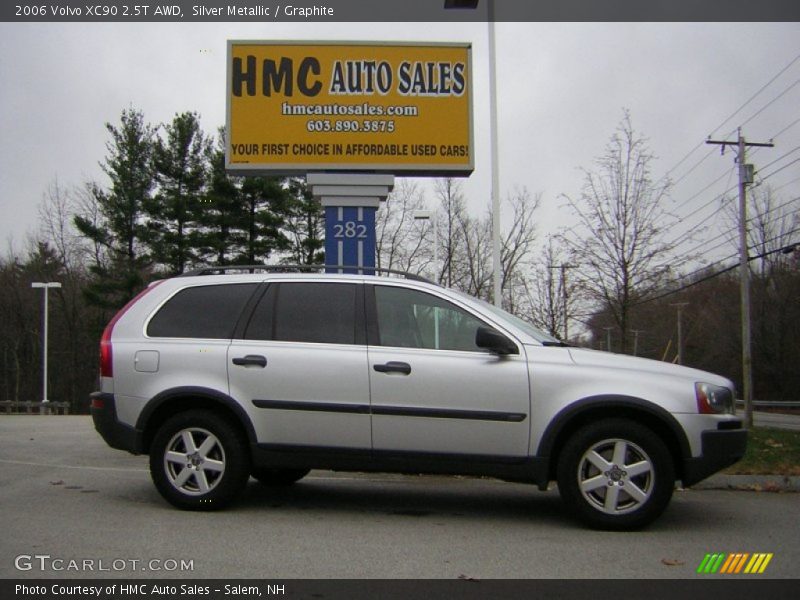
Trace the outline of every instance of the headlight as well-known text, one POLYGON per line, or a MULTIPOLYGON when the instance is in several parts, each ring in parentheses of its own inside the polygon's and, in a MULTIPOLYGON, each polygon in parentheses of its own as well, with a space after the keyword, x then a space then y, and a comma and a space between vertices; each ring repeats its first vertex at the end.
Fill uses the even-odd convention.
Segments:
POLYGON ((734 414, 734 403, 733 392, 728 388, 705 383, 696 383, 695 387, 697 404, 699 413, 704 414, 734 414))

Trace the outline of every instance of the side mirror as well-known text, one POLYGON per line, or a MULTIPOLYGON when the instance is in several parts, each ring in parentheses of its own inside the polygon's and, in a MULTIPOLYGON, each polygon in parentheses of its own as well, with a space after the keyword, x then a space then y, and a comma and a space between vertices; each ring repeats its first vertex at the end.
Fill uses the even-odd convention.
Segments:
POLYGON ((501 333, 491 328, 485 327, 480 327, 477 329, 475 342, 478 347, 486 349, 495 354, 502 355, 518 354, 518 348, 514 343, 501 333))

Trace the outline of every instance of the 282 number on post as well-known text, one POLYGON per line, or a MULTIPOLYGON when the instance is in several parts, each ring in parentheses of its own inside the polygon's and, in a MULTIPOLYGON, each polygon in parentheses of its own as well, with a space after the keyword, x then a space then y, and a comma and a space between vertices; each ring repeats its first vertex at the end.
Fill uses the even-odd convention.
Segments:
POLYGON ((338 239, 348 238, 349 239, 365 239, 367 236, 367 228, 365 224, 361 224, 354 221, 348 221, 343 223, 337 223, 333 225, 334 237, 338 239))

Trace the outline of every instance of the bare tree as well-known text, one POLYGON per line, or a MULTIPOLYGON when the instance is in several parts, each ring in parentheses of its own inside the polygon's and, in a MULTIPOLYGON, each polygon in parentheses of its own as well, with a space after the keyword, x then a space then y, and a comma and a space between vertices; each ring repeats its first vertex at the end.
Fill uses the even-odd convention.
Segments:
POLYGON ((491 262, 492 248, 492 233, 491 222, 489 218, 478 219, 471 217, 465 212, 459 212, 456 216, 456 236, 454 240, 454 250, 451 262, 451 270, 453 282, 453 286, 473 296, 487 300, 491 300, 492 276, 492 266, 491 262))
POLYGON ((460 182, 452 178, 434 180, 434 192, 439 202, 437 223, 438 229, 440 268, 437 281, 449 287, 454 286, 454 275, 458 264, 459 229, 463 232, 464 226, 463 222, 467 220, 465 201, 461 189, 460 182))
POLYGON ((376 263, 379 268, 397 269, 418 274, 429 268, 435 271, 437 267, 433 262, 433 227, 436 222, 435 218, 427 224, 414 220, 413 211, 425 209, 425 197, 417 184, 402 178, 387 199, 381 206, 376 215, 376 263))
POLYGON ((519 306, 514 314, 527 319, 553 336, 566 341, 568 335, 567 320, 574 315, 577 298, 576 293, 576 285, 573 279, 567 276, 567 268, 573 268, 568 262, 566 257, 556 238, 549 236, 540 257, 522 279, 517 293, 519 306))
MULTIPOLYGON (((539 206, 541 199, 541 194, 532 197, 526 188, 521 188, 506 200, 512 211, 511 227, 501 241, 502 288, 504 291, 503 306, 511 312, 516 312, 517 296, 515 289, 524 281, 524 272, 530 269, 530 258, 536 238, 535 213, 539 206)), ((491 225, 491 212, 488 220, 491 225)))
POLYGON ((667 216, 662 206, 668 195, 670 184, 665 178, 654 183, 651 177, 650 166, 653 159, 646 142, 633 128, 629 114, 626 110, 624 116, 607 146, 604 154, 597 159, 595 171, 584 170, 585 182, 580 198, 565 197, 578 220, 578 226, 561 236, 570 251, 571 260, 580 266, 578 270, 583 292, 611 315, 620 333, 622 353, 627 351, 631 309, 636 301, 658 286, 670 269, 669 261, 664 260, 674 247, 664 240, 667 216))
MULTIPOLYGON (((38 207, 38 212, 40 228, 40 238, 51 245, 64 269, 71 274, 82 270, 82 264, 88 250, 86 239, 79 235, 72 222, 79 209, 74 197, 74 192, 61 186, 55 178, 47 188, 38 207)), ((97 205, 92 203, 92 209, 96 211, 97 205)), ((97 222, 97 213, 92 221, 97 222)))
MULTIPOLYGON (((760 256, 759 269, 761 277, 767 277, 772 270, 786 262, 787 257, 778 251, 791 243, 797 237, 796 233, 800 227, 800 216, 793 204, 796 199, 787 202, 776 196, 772 188, 768 185, 754 187, 748 195, 748 215, 747 224, 749 255, 760 256)), ((722 200, 723 204, 724 224, 727 236, 732 246, 739 253, 739 240, 738 236, 740 215, 737 201, 727 198, 722 200)))

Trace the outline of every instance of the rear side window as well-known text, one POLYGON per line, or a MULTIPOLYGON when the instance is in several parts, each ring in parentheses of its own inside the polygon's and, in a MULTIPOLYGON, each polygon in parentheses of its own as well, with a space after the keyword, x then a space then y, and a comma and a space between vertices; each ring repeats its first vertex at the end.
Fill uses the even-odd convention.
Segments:
POLYGON ((250 321, 245 337, 249 339, 338 344, 356 344, 356 294, 357 288, 355 284, 309 282, 307 283, 281 283, 270 288, 256 308, 250 321))
POLYGON ((256 290, 258 283, 230 284, 190 287, 180 291, 167 301, 150 321, 147 328, 147 335, 151 337, 169 337, 215 339, 231 339, 238 319, 247 301, 256 290))

